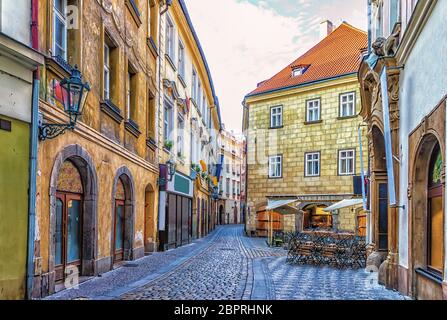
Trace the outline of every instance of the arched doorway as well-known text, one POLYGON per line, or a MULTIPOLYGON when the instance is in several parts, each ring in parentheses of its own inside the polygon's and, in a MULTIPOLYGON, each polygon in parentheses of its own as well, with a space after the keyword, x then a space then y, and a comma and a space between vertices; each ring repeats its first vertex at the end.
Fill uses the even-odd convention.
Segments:
POLYGON ((97 240, 97 176, 92 159, 85 149, 78 145, 69 145, 57 155, 52 171, 50 181, 50 194, 49 271, 54 273, 54 277, 50 277, 49 289, 50 293, 54 292, 55 284, 64 282, 71 279, 70 284, 77 283, 80 275, 91 276, 96 274, 97 240))
POLYGON ((331 213, 322 210, 328 206, 324 204, 315 203, 309 204, 305 206, 301 209, 303 212, 303 229, 320 229, 329 230, 334 227, 334 223, 333 218, 331 213))
POLYGON ((371 211, 373 215, 372 222, 372 239, 376 246, 376 250, 385 254, 388 252, 389 241, 388 236, 388 222, 389 218, 388 197, 388 179, 386 162, 385 143, 384 137, 382 132, 376 125, 372 129, 372 134, 373 150, 372 155, 371 190, 372 197, 371 207, 371 211))
POLYGON ((112 230, 111 253, 113 264, 118 263, 124 260, 133 260, 134 221, 134 212, 135 208, 134 199, 134 185, 131 173, 126 167, 123 167, 118 170, 114 180, 112 195, 112 230))
POLYGON ((155 194, 153 186, 149 184, 145 190, 145 204, 144 227, 144 244, 146 253, 153 252, 155 249, 155 236, 156 232, 155 219, 155 194))
POLYGON ((427 275, 442 282, 444 270, 444 209, 445 197, 444 193, 445 185, 444 155, 438 139, 435 135, 430 133, 426 135, 422 138, 414 158, 415 163, 412 174, 411 213, 412 237, 411 262, 417 275, 413 277, 412 290, 415 294, 415 297, 421 299, 437 299, 442 297, 442 291, 438 285, 434 283, 425 284, 427 275), (423 290, 424 286, 430 289, 430 292, 423 290))

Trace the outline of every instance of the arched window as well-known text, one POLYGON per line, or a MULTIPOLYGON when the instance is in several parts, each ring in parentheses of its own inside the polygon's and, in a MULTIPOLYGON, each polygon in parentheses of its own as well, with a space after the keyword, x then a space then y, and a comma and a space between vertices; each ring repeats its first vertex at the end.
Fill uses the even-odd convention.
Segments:
POLYGON ((442 273, 443 265, 443 245, 444 241, 443 218, 443 189, 441 181, 443 162, 439 144, 437 144, 433 150, 430 161, 428 181, 428 196, 427 207, 428 211, 427 220, 428 224, 427 245, 427 262, 428 268, 435 272, 442 273))

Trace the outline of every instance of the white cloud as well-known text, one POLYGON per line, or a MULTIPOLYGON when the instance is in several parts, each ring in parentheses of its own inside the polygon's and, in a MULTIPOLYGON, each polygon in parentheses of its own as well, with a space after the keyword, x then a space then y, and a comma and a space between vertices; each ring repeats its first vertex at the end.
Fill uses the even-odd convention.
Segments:
MULTIPOLYGON (((316 43, 318 39, 318 25, 325 13, 317 10, 317 14, 310 14, 302 11, 294 17, 286 17, 279 14, 268 5, 267 1, 262 1, 257 6, 246 1, 230 0, 185 0, 192 20, 208 61, 218 97, 219 97, 223 121, 227 128, 241 131, 243 109, 241 103, 245 95, 255 89, 257 83, 270 78, 316 43)), ((308 0, 300 0, 301 8, 310 6, 312 1, 308 0)))

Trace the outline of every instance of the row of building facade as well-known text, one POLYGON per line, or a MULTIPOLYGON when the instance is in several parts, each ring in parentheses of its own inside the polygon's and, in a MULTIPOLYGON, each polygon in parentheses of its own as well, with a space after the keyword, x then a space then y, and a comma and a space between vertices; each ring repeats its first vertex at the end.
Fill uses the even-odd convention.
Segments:
POLYGON ((0 166, 0 298, 13 299, 45 297, 76 281, 99 275, 152 252, 178 247, 208 234, 221 222, 218 215, 219 181, 224 157, 219 144, 222 128, 219 104, 206 58, 183 0, 124 0, 83 1, 79 0, 19 0, 2 2, 0 36, 2 105, 0 109, 0 144, 2 151, 0 166), (86 98, 82 113, 74 116, 64 107, 77 99, 65 91, 67 80, 81 76, 87 84, 85 88, 86 98))
POLYGON ((247 139, 247 233, 254 235, 266 235, 269 226, 278 231, 298 231, 323 229, 335 231, 348 231, 365 237, 368 244, 368 270, 379 272, 379 282, 390 288, 417 299, 447 299, 447 225, 445 201, 446 99, 445 79, 447 68, 445 54, 447 43, 443 37, 447 30, 444 18, 447 11, 447 2, 438 0, 369 0, 366 9, 368 13, 368 32, 364 32, 344 23, 336 28, 328 21, 321 23, 322 41, 273 77, 258 84, 257 88, 245 97, 243 124, 247 139))

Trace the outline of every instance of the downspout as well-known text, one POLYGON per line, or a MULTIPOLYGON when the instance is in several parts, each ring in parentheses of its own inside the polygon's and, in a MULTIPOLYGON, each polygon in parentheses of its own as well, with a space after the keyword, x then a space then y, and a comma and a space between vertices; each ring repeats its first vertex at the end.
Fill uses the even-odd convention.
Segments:
MULTIPOLYGON (((26 279, 26 299, 32 299, 34 274, 35 221, 36 215, 37 166, 38 146, 38 132, 39 110, 39 96, 40 76, 39 67, 33 72, 33 88, 31 114, 32 113, 30 136, 30 160, 29 179, 28 230, 27 259, 27 263, 26 270, 27 274, 26 279)), ((39 50, 38 39, 38 7, 39 5, 38 0, 32 0, 32 10, 31 35, 32 49, 39 50)))
MULTIPOLYGON (((158 108, 159 112, 162 112, 161 108, 162 102, 162 90, 161 69, 162 65, 161 48, 161 24, 162 26, 161 19, 162 15, 167 12, 169 8, 172 4, 172 0, 166 0, 166 5, 164 9, 160 11, 159 15, 158 36, 159 41, 158 42, 158 74, 159 100, 158 108)), ((158 239, 156 244, 157 248, 161 249, 160 246, 160 213, 161 207, 160 198, 161 192, 159 189, 158 215, 157 220, 157 229, 156 234, 158 239)), ((162 156, 158 155, 159 163, 162 156)), ((160 142, 158 140, 158 145, 160 142)), ((164 140, 162 143, 164 144, 164 140)), ((166 203, 162 204, 165 205, 166 203)))
POLYGON ((367 0, 367 19, 368 27, 367 25, 368 31, 368 55, 371 54, 372 41, 371 36, 372 38, 372 29, 371 31, 372 25, 371 27, 372 19, 371 15, 372 13, 371 9, 372 3, 371 5, 371 0, 367 0))

